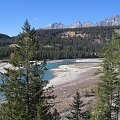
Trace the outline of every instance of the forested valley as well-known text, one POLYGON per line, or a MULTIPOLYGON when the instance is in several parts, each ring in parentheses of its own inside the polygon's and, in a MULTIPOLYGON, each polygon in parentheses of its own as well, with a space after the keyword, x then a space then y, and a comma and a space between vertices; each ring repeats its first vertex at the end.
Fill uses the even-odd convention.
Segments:
MULTIPOLYGON (((102 57, 102 54, 104 46, 111 40, 112 36, 112 34, 115 30, 120 28, 120 26, 113 26, 111 27, 97 27, 79 28, 60 29, 47 29, 49 30, 40 29, 36 30, 37 34, 37 40, 39 45, 39 49, 37 57, 38 60, 49 59, 56 59, 75 58, 85 58, 102 57)), ((16 38, 17 39, 19 35, 17 36, 9 37, 9 36, 4 34, 0 34, 0 59, 9 59, 12 52, 13 51, 13 47, 16 42, 16 38)))

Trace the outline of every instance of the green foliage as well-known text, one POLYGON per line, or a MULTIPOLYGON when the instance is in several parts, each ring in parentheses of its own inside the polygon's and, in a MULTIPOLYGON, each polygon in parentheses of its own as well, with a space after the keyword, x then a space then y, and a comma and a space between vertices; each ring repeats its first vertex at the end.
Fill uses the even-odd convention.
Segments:
POLYGON ((83 102, 80 100, 80 95, 78 91, 77 90, 75 97, 74 95, 74 99, 72 105, 70 105, 72 109, 71 114, 71 116, 67 116, 67 119, 72 120, 83 120, 83 114, 81 108, 83 106, 83 102))
POLYGON ((114 31, 115 27, 91 27, 89 28, 85 28, 67 29, 47 30, 38 30, 37 33, 37 38, 39 42, 40 46, 40 58, 51 59, 72 58, 78 58, 82 57, 86 58, 93 57, 101 57, 102 53, 102 49, 107 42, 111 39, 112 32, 114 31), (73 36, 70 35, 70 31, 71 32, 76 34, 73 36), (68 33, 69 31, 69 35, 67 36, 64 34, 68 33), (49 45, 53 47, 46 47, 44 46, 48 46, 49 45))
POLYGON ((112 40, 111 42, 106 48, 103 67, 103 75, 101 77, 102 82, 98 85, 96 92, 95 105, 93 108, 92 112, 92 116, 91 120, 118 120, 119 113, 120 107, 120 102, 119 104, 120 98, 120 79, 119 70, 120 66, 119 62, 120 52, 120 36, 118 34, 114 33, 113 34, 112 40))
POLYGON ((25 22, 23 29, 23 33, 19 35, 18 39, 17 37, 16 45, 14 47, 14 56, 15 58, 13 62, 12 60, 12 64, 17 65, 19 65, 27 67, 27 65, 29 65, 31 60, 36 60, 36 57, 38 49, 38 43, 36 39, 36 32, 33 27, 33 29, 31 29, 29 24, 26 20, 26 24, 25 22))
POLYGON ((2 116, 2 120, 52 120, 52 114, 50 110, 53 105, 52 100, 54 99, 54 95, 52 95, 52 89, 48 88, 49 89, 44 89, 44 88, 48 83, 48 81, 42 80, 42 76, 45 70, 45 64, 38 65, 37 62, 36 57, 38 50, 38 45, 36 39, 36 31, 30 27, 30 26, 27 20, 26 21, 24 25, 23 30, 23 31, 19 36, 13 50, 14 50, 14 61, 11 61, 11 64, 17 69, 6 69, 7 71, 8 72, 4 75, 7 77, 3 82, 3 84, 1 84, 1 88, 4 93, 6 97, 6 103, 3 103, 1 108, 2 116), (29 62, 34 59, 34 63, 29 62))
MULTIPOLYGON (((111 40, 112 33, 113 33, 115 29, 119 29, 120 27, 118 26, 114 26, 110 27, 98 27, 80 28, 76 28, 62 29, 44 30, 36 30, 37 34, 36 36, 37 40, 38 43, 40 47, 39 48, 37 58, 38 60, 49 59, 54 59, 73 58, 80 58, 99 57, 103 56, 102 52, 103 47, 111 40), (66 33, 70 33, 71 32, 75 33, 72 37, 70 34, 66 36, 66 33)), ((18 39, 20 35, 16 36, 17 37, 12 37, 0 35, 0 45, 2 48, 1 52, 0 53, 0 58, 8 58, 8 57, 12 51, 12 48, 9 47, 10 44, 16 43, 16 39, 18 39), (5 38, 8 37, 7 39, 5 38)))
POLYGON ((4 59, 8 58, 11 52, 10 49, 9 45, 13 43, 14 42, 14 38, 8 36, 4 34, 0 34, 0 59, 4 59))

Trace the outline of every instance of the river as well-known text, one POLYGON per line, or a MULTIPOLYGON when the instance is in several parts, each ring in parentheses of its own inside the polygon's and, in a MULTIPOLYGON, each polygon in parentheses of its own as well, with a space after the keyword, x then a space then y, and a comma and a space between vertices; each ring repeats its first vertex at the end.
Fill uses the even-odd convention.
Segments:
MULTIPOLYGON (((45 73, 43 77, 44 80, 49 80, 54 78, 55 77, 52 72, 51 69, 53 69, 57 68, 61 65, 65 65, 72 64, 76 63, 76 59, 65 59, 61 60, 59 62, 59 60, 55 62, 54 61, 52 62, 48 62, 46 65, 47 70, 48 69, 45 73)), ((4 95, 0 92, 0 101, 6 100, 5 99, 4 95)), ((2 81, 2 79, 4 79, 0 73, 0 84, 2 81)))

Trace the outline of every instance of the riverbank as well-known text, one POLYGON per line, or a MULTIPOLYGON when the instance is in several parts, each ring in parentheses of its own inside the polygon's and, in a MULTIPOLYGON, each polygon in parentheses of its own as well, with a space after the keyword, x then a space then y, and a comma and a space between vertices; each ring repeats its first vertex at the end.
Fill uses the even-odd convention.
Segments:
POLYGON ((7 71, 3 68, 8 68, 15 69, 15 67, 13 67, 10 63, 4 62, 6 63, 0 63, 0 73, 5 73, 7 71))
MULTIPOLYGON (((95 75, 95 74, 99 69, 102 62, 102 59, 97 58, 99 59, 94 58, 96 59, 74 59, 75 62, 71 64, 67 65, 61 65, 58 67, 54 67, 57 69, 51 69, 55 77, 53 79, 49 80, 49 84, 46 86, 48 87, 53 85, 54 93, 57 96, 55 100, 55 106, 60 113, 61 115, 65 116, 68 111, 70 110, 69 105, 70 104, 72 103, 73 97, 77 89, 80 93, 81 93, 87 89, 92 88, 98 84, 100 75, 95 75)), ((5 67, 13 68, 12 67, 10 64, 6 63, 0 63, 0 71, 5 72, 3 69, 5 67)), ((85 105, 86 104, 93 100, 95 98, 91 97, 87 97, 89 98, 83 97, 80 98, 84 101, 85 105)), ((64 61, 62 60, 55 60, 53 61, 48 61, 50 64, 58 62, 58 63, 64 61)))
POLYGON ((81 100, 83 100, 83 101, 86 106, 93 101, 94 97, 95 96, 88 97, 84 97, 83 93, 84 94, 86 90, 90 90, 91 88, 95 89, 93 88, 99 83, 100 79, 100 74, 94 74, 101 68, 102 60, 103 59, 84 59, 80 60, 78 61, 80 62, 69 65, 62 65, 60 66, 56 69, 52 69, 53 73, 54 71, 55 78, 54 78, 50 80, 48 85, 46 86, 48 87, 52 85, 53 85, 54 89, 54 94, 57 96, 55 100, 55 106, 62 116, 63 120, 65 119, 66 120, 64 117, 65 116, 69 113, 70 107, 69 105, 72 104, 73 96, 74 96, 76 91, 79 91, 82 96, 81 95, 81 100))
POLYGON ((62 85, 72 82, 78 81, 80 82, 85 81, 85 78, 89 76, 88 75, 92 72, 90 71, 95 71, 101 66, 99 66, 102 61, 101 59, 79 59, 75 61, 80 63, 78 63, 69 65, 62 65, 55 69, 52 69, 53 75, 54 73, 55 78, 51 79, 48 86, 46 87, 53 86, 51 85, 55 86, 62 85))
MULTIPOLYGON (((6 68, 15 69, 15 67, 13 67, 10 63, 6 62, 0 62, 0 73, 5 73, 7 71, 3 68, 6 68)), ((48 60, 47 63, 52 63, 63 62, 63 60, 48 60)), ((36 63, 40 64, 44 61, 39 61, 36 63)), ((34 61, 30 61, 33 62, 34 64, 34 61)))

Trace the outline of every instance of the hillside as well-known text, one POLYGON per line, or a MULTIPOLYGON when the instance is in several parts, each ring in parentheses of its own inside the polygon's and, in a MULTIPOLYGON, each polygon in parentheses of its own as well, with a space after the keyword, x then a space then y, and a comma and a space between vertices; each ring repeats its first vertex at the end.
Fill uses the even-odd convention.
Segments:
MULTIPOLYGON (((58 29, 48 29, 44 30, 42 29, 36 30, 37 32, 37 39, 39 43, 39 46, 38 59, 54 59, 73 58, 82 58, 97 57, 101 57, 102 55, 102 51, 106 43, 110 41, 111 39, 112 33, 113 33, 115 29, 120 29, 120 26, 102 27, 98 26, 100 27, 95 27, 77 28, 58 29)), ((10 47, 10 45, 15 43, 15 41, 16 37, 10 37, 6 35, 2 34, 0 34, 0 57, 1 59, 5 59, 9 57, 9 56, 12 51, 10 47)))
POLYGON ((95 57, 101 57, 102 55, 102 51, 106 43, 110 41, 111 39, 112 33, 113 33, 115 29, 120 29, 120 26, 114 26, 110 27, 96 27, 78 28, 60 29, 39 30, 37 30, 37 38, 39 42, 40 46, 40 51, 39 58, 55 59, 66 58, 73 58, 80 57, 84 58, 95 57))
POLYGON ((10 50, 9 45, 13 43, 14 43, 14 38, 10 37, 9 36, 4 34, 0 34, 0 59, 5 59, 9 57, 7 56, 9 56, 11 51, 10 50))

